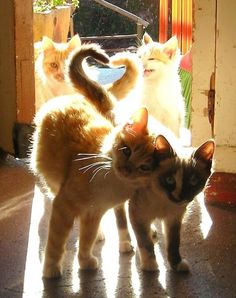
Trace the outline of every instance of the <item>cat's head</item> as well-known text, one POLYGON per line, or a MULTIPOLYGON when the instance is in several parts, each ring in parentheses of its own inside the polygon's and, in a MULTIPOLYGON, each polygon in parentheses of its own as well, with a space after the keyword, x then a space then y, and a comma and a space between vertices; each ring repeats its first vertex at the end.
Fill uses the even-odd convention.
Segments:
POLYGON ((150 135, 149 135, 147 126, 148 124, 148 113, 146 108, 141 108, 133 114, 129 122, 122 126, 116 129, 115 134, 112 141, 108 139, 107 141, 112 143, 112 147, 109 154, 112 158, 112 166, 117 176, 121 179, 129 181, 132 184, 138 186, 141 184, 146 183, 148 178, 154 167, 154 153, 155 149, 154 142, 154 138, 150 135))
POLYGON ((153 191, 158 197, 161 193, 166 195, 166 199, 178 204, 187 204, 193 200, 195 196, 199 194, 203 189, 211 173, 212 161, 215 148, 215 144, 213 140, 209 140, 201 145, 191 153, 188 154, 188 157, 183 158, 178 156, 164 136, 158 136, 156 140, 156 154, 155 158, 156 162, 156 168, 153 172, 151 182, 153 191))
POLYGON ((138 51, 138 55, 142 62, 144 70, 144 77, 147 79, 156 79, 161 76, 167 76, 172 72, 177 70, 180 62, 180 51, 178 47, 178 39, 174 36, 164 43, 154 42, 150 36, 146 32, 143 37, 142 44, 138 51))
POLYGON ((64 81, 65 77, 64 75, 65 73, 65 64, 66 60, 71 52, 77 48, 81 47, 81 42, 79 36, 75 34, 68 43, 58 43, 54 42, 49 38, 45 36, 43 37, 41 45, 42 49, 42 66, 44 75, 49 79, 55 81, 60 82, 64 81))

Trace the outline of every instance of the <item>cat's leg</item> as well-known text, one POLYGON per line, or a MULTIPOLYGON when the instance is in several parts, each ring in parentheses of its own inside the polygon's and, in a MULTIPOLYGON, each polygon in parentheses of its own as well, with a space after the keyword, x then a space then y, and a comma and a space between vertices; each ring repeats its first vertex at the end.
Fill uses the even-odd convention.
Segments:
POLYGON ((61 276, 62 272, 62 260, 64 252, 66 240, 67 240, 69 233, 73 226, 74 220, 74 216, 69 208, 66 204, 66 200, 63 200, 63 195, 59 193, 54 200, 52 206, 51 218, 50 218, 48 239, 47 242, 45 254, 43 273, 43 276, 47 278, 55 278, 61 276))
POLYGON ((101 218, 101 216, 97 214, 87 214, 80 217, 80 232, 79 249, 79 253, 78 257, 81 270, 82 269, 97 269, 98 265, 98 259, 92 254, 94 243, 96 240, 97 235, 101 218))
POLYGON ((141 210, 137 209, 135 204, 133 204, 131 199, 129 206, 129 213, 130 219, 136 238, 139 252, 141 269, 147 271, 156 271, 158 270, 158 266, 156 260, 154 249, 154 244, 152 239, 151 224, 150 220, 144 218, 143 219, 141 210))
POLYGON ((96 242, 100 242, 104 240, 105 240, 105 236, 101 227, 102 226, 99 226, 98 233, 97 232, 96 242))
POLYGON ((114 212, 116 217, 116 222, 118 231, 119 241, 119 251, 123 253, 133 251, 133 248, 131 244, 131 238, 128 229, 126 213, 124 204, 122 204, 114 208, 114 212))
POLYGON ((166 219, 163 221, 164 225, 164 231, 166 240, 167 254, 168 260, 170 265, 172 269, 178 272, 188 272, 189 270, 189 266, 187 261, 183 259, 182 258, 179 251, 180 241, 181 221, 182 220, 171 219, 173 220, 167 219, 169 220, 166 219))

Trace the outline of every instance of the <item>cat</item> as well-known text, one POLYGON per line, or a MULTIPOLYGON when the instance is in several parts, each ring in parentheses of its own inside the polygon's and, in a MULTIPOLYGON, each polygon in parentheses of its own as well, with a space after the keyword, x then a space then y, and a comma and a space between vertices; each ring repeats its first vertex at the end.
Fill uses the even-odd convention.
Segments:
POLYGON ((43 103, 56 96, 64 95, 74 93, 73 87, 65 82, 65 64, 66 60, 71 52, 75 49, 81 47, 81 41, 78 35, 74 35, 69 42, 65 43, 58 43, 54 42, 48 37, 44 36, 41 42, 35 43, 35 55, 36 59, 35 64, 35 103, 36 111, 40 108, 43 103))
MULTIPOLYGON (((77 34, 72 37, 70 41, 66 43, 58 43, 54 42, 49 38, 45 36, 41 42, 35 43, 35 78, 36 100, 36 112, 43 103, 54 97, 64 95, 71 94, 77 91, 83 94, 88 91, 83 91, 82 87, 77 84, 77 90, 75 91, 73 87, 65 78, 66 74, 66 64, 69 56, 75 49, 79 49, 81 46, 81 40, 78 34, 77 34)), ((121 53, 113 56, 109 61, 111 67, 118 67, 125 66, 126 70, 120 79, 110 84, 104 86, 109 93, 115 95, 117 99, 125 98, 136 85, 139 78, 139 70, 136 57, 129 53, 121 53)), ((83 70, 87 80, 91 82, 97 82, 97 72, 94 67, 90 67, 83 58, 83 70)), ((94 45, 98 48, 100 45, 94 45)))
MULTIPOLYGON (((75 90, 84 95, 93 102, 96 106, 98 102, 101 108, 103 106, 104 115, 106 114, 104 110, 110 111, 110 115, 117 124, 123 123, 128 120, 131 115, 141 106, 137 100, 140 89, 142 77, 142 66, 136 54, 126 52, 118 53, 110 57, 107 56, 107 61, 103 61, 103 63, 112 68, 125 67, 125 72, 119 79, 109 84, 104 85, 105 92, 100 93, 99 89, 97 88, 98 82, 95 80, 84 71, 84 64, 81 62, 85 59, 80 51, 79 55, 73 55, 73 59, 69 59, 67 70, 70 76, 69 80, 71 81, 75 90)), ((98 44, 92 44, 93 48, 98 52, 102 52, 105 57, 105 53, 98 44)), ((86 51, 86 45, 84 45, 84 51, 86 51)))
MULTIPOLYGON (((153 240, 152 242, 153 233, 150 229, 150 225, 155 218, 161 219, 164 223, 169 263, 174 270, 181 271, 189 271, 188 261, 182 260, 179 251, 181 222, 188 205, 198 193, 202 191, 211 172, 212 160, 215 148, 214 140, 209 140, 200 146, 191 153, 189 148, 183 148, 175 134, 156 120, 151 118, 148 128, 150 133, 152 131, 154 135, 158 135, 155 144, 155 168, 149 180, 150 183, 144 187, 139 187, 131 197, 129 201, 129 212, 131 223, 135 232, 139 248, 142 269, 150 271, 157 270, 157 264, 155 258, 153 240), (186 151, 186 157, 181 153, 183 149, 186 151), (172 145, 166 140, 167 136, 172 145)), ((116 216, 118 224, 119 235, 128 234, 127 221, 123 210, 116 209, 116 216)), ((112 101, 107 107, 106 114, 112 107, 112 101)), ((102 103, 106 102, 105 96, 102 103)), ((80 74, 77 73, 77 79, 80 74)))
MULTIPOLYGON (((125 125, 114 127, 112 121, 102 115, 96 105, 92 103, 90 99, 78 93, 71 95, 54 98, 43 105, 35 117, 35 132, 33 138, 31 157, 31 169, 46 185, 54 196, 44 263, 43 276, 48 278, 59 277, 62 273, 62 260, 65 244, 75 218, 79 217, 80 222, 79 261, 80 269, 96 269, 99 261, 91 254, 101 218, 108 209, 118 206, 117 212, 122 211, 122 204, 132 193, 136 187, 141 185, 145 186, 149 180, 150 174, 153 169, 153 161, 155 148, 153 136, 148 134, 147 128, 148 114, 145 108, 139 109, 125 125)), ((120 236, 123 242, 129 242, 129 235, 124 234, 120 236)), ((104 92, 106 98, 107 94, 104 88, 97 84, 96 88, 100 89, 98 93, 104 92)), ((92 56, 92 49, 87 46, 88 54, 92 56)), ((79 55, 80 51, 74 54, 79 55)))
POLYGON ((150 232, 150 225, 156 219, 161 220, 164 225, 164 234, 166 242, 167 256, 171 268, 179 272, 189 271, 189 267, 188 262, 181 257, 179 249, 180 243, 180 233, 182 222, 187 206, 194 198, 198 194, 202 191, 211 173, 212 160, 215 148, 215 144, 213 140, 209 140, 201 145, 190 154, 189 151, 184 158, 179 152, 178 155, 164 136, 158 138, 156 146, 158 150, 156 157, 157 165, 151 175, 149 187, 145 187, 145 190, 141 188, 136 191, 129 201, 129 215, 132 226, 136 236, 141 265, 141 269, 148 271, 156 271, 158 267, 155 257, 154 246, 150 232))
POLYGON ((178 70, 181 57, 177 39, 175 36, 171 37, 168 41, 164 43, 154 42, 148 33, 145 33, 143 37, 142 44, 138 49, 137 54, 141 59, 143 66, 143 89, 140 102, 140 105, 145 105, 148 109, 151 115, 174 133, 178 137, 180 138, 181 130, 184 126, 185 112, 185 106, 182 94, 181 85, 178 70))

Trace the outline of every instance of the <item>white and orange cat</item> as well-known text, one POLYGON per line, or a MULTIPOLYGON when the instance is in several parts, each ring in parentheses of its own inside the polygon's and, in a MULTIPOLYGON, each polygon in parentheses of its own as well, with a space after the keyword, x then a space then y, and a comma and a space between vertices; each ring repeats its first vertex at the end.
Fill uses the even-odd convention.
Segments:
MULTIPOLYGON (((148 184, 137 186, 135 192, 130 196, 129 207, 130 220, 136 235, 138 245, 141 264, 141 269, 149 271, 155 271, 158 267, 155 257, 154 250, 154 244, 152 240, 151 224, 155 219, 159 219, 164 223, 165 229, 164 233, 167 247, 167 254, 169 262, 172 268, 177 271, 189 271, 189 266, 186 260, 182 259, 179 249, 180 243, 180 233, 183 217, 188 205, 203 189, 211 173, 211 168, 215 145, 213 140, 209 140, 197 148, 193 149, 182 147, 177 137, 167 128, 157 121, 152 120, 149 124, 149 131, 158 136, 155 143, 154 162, 154 170, 150 173, 148 184)), ((107 101, 109 98, 107 93, 102 96, 96 96, 93 100, 91 94, 89 98, 95 105, 100 104, 104 109, 99 108, 100 112, 106 116, 109 115, 109 109, 113 109, 114 100, 107 101)), ((124 209, 116 209, 116 215, 120 234, 128 235, 127 224, 125 216, 124 209)), ((76 88, 76 78, 80 77, 79 73, 81 72, 72 65, 71 72, 76 71, 77 76, 74 76, 76 88)), ((75 56, 75 64, 78 65, 78 60, 75 56)))
POLYGON ((40 44, 40 49, 37 42, 37 47, 36 51, 38 52, 37 57, 35 64, 35 92, 36 112, 42 104, 46 102, 50 99, 57 96, 69 94, 74 93, 73 87, 65 81, 65 62, 68 57, 70 53, 81 46, 81 42, 79 36, 75 35, 69 42, 65 43, 58 43, 54 42, 49 38, 45 36, 42 40, 40 44))
MULTIPOLYGON (((36 111, 40 108, 42 104, 46 102, 53 97, 75 93, 76 92, 73 87, 70 82, 66 80, 66 65, 69 57, 72 52, 81 47, 81 42, 80 37, 76 34, 66 43, 58 43, 54 42, 49 38, 45 36, 41 42, 35 43, 35 83, 36 105, 36 111)), ((110 61, 112 67, 118 67, 125 66, 126 70, 123 76, 115 82, 104 86, 108 92, 115 95, 118 99, 125 98, 136 85, 139 77, 139 66, 136 62, 135 56, 129 53, 123 53, 114 56, 110 61)), ((96 69, 88 66, 85 59, 83 59, 83 70, 87 77, 87 78, 96 83, 97 77, 97 73, 96 69)), ((79 91, 83 93, 83 82, 79 91)), ((107 61, 102 63, 109 63, 107 61)))
MULTIPOLYGON (((148 116, 145 108, 139 109, 125 125, 114 127, 111 121, 102 115, 99 111, 106 113, 106 109, 99 107, 103 102, 93 104, 90 99, 78 93, 52 99, 45 103, 36 115, 35 122, 36 127, 34 135, 31 156, 31 167, 34 172, 51 192, 54 196, 44 263, 43 276, 50 278, 57 277, 62 274, 62 259, 67 238, 76 217, 80 219, 79 252, 78 256, 81 269, 94 269, 98 267, 98 260, 93 254, 93 247, 101 218, 108 209, 118 206, 117 212, 123 212, 122 205, 130 196, 136 187, 147 184, 154 165, 153 162, 155 147, 154 137, 148 134, 147 125, 148 116)), ((108 58, 93 45, 85 45, 71 57, 77 61, 80 54, 85 58, 86 54, 102 61, 108 58)), ((106 90, 98 84, 94 88, 100 89, 96 93, 109 100, 106 90)), ((130 238, 128 234, 121 236, 121 241, 129 242, 130 238)))
POLYGON ((148 109, 151 115, 174 133, 179 138, 181 128, 184 127, 185 107, 184 100, 182 95, 181 86, 178 70, 181 57, 177 39, 175 36, 171 38, 165 43, 154 42, 150 36, 146 32, 144 35, 142 44, 137 52, 143 64, 143 90, 141 98, 141 105, 145 105, 148 109))

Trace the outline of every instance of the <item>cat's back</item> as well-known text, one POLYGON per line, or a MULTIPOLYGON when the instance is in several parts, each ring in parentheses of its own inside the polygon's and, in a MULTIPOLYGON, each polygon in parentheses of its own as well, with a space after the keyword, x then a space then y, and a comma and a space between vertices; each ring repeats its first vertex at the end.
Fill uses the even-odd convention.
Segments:
POLYGON ((33 138, 33 143, 31 155, 31 167, 35 173, 43 178, 53 193, 56 193, 60 184, 68 172, 71 163, 78 153, 97 152, 101 146, 104 137, 112 128, 112 124, 101 115, 97 111, 83 96, 77 95, 66 96, 55 98, 44 104, 35 117, 35 121, 36 129, 33 138))

